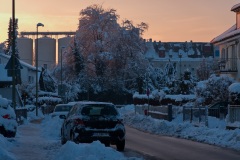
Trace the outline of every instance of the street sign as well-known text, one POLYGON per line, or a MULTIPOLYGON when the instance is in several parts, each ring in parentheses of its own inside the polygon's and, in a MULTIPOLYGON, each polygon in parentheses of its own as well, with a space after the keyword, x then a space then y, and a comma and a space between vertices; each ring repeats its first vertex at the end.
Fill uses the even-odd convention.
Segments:
POLYGON ((23 68, 19 60, 16 56, 12 57, 14 56, 12 55, 9 60, 5 67, 6 70, 7 68, 8 77, 12 77, 13 75, 13 69, 15 69, 15 76, 17 76, 15 77, 20 76, 21 72, 20 74, 20 69, 24 69, 23 68), (13 62, 13 58, 16 58, 14 59, 15 61, 15 67, 13 67, 13 63, 11 62, 13 62))

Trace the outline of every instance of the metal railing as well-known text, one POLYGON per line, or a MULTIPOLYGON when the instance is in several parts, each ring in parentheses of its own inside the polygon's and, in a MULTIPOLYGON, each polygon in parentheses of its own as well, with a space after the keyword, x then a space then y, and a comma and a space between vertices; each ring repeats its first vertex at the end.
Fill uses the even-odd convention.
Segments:
POLYGON ((183 106, 183 121, 189 121, 190 123, 194 123, 196 125, 203 125, 208 126, 208 108, 206 107, 198 106, 200 107, 187 106, 183 106))
POLYGON ((172 120, 174 117, 174 110, 172 106, 173 105, 157 106, 153 106, 149 105, 151 106, 145 105, 135 105, 135 113, 141 114, 144 115, 151 116, 152 118, 168 120, 168 121, 172 121, 172 120))
POLYGON ((232 123, 239 122, 240 124, 240 105, 229 105, 228 108, 228 117, 227 121, 228 123, 232 123))
POLYGON ((223 59, 224 58, 220 59, 219 63, 219 67, 221 72, 235 72, 239 71, 237 69, 237 58, 225 58, 223 59))

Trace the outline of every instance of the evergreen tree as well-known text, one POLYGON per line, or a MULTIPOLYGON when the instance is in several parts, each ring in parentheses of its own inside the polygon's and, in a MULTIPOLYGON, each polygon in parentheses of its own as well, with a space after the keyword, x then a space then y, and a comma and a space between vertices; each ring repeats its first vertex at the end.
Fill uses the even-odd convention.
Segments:
POLYGON ((55 92, 55 83, 54 81, 48 72, 43 68, 42 67, 42 71, 40 75, 39 80, 40 90, 48 92, 55 92))
POLYGON ((76 39, 75 37, 74 39, 73 46, 71 47, 74 57, 74 63, 75 67, 74 68, 76 76, 78 76, 80 73, 84 68, 84 58, 81 53, 77 44, 76 39))
POLYGON ((182 94, 193 94, 194 92, 193 87, 194 89, 195 83, 195 81, 191 74, 192 73, 188 70, 187 70, 185 71, 184 72, 183 77, 179 82, 179 93, 182 94))
MULTIPOLYGON (((11 49, 13 42, 13 35, 12 22, 13 24, 11 17, 9 21, 8 34, 8 38, 5 42, 5 46, 6 46, 4 50, 5 50, 5 54, 11 55, 12 53, 12 47, 11 49)), ((17 34, 18 24, 18 19, 16 19, 15 22, 15 38, 17 39, 17 36, 18 32, 17 34)), ((17 55, 19 53, 17 45, 17 41, 16 39, 15 42, 15 54, 18 56, 19 59, 19 55, 17 55)))
POLYGON ((9 54, 10 49, 12 45, 12 30, 13 32, 12 27, 12 20, 11 17, 9 21, 8 32, 8 38, 5 42, 6 46, 5 50, 5 54, 9 54))

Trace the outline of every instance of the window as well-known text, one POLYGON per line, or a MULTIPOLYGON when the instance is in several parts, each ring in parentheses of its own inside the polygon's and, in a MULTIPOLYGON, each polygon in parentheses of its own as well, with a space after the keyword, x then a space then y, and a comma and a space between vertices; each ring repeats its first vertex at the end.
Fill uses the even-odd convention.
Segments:
POLYGON ((28 81, 29 83, 33 83, 33 77, 32 76, 28 76, 28 81))
POLYGON ((223 47, 221 55, 222 60, 223 59, 227 58, 226 57, 225 53, 225 49, 223 47))

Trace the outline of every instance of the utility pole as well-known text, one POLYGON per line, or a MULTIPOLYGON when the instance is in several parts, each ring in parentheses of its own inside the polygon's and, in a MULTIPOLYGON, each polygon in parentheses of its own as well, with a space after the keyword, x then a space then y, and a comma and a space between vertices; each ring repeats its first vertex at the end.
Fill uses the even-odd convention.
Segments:
POLYGON ((16 73, 15 58, 16 56, 15 51, 16 53, 15 48, 16 42, 15 44, 16 39, 15 26, 15 0, 12 0, 12 55, 10 56, 14 57, 12 59, 12 104, 15 111, 16 109, 16 98, 15 94, 16 90, 15 88, 16 86, 15 87, 16 79, 16 73))

